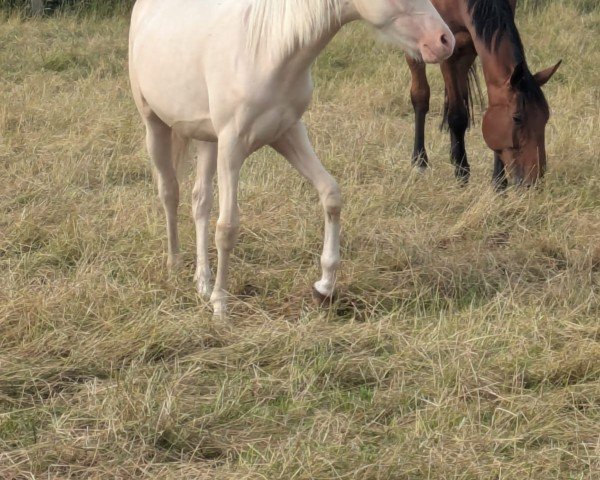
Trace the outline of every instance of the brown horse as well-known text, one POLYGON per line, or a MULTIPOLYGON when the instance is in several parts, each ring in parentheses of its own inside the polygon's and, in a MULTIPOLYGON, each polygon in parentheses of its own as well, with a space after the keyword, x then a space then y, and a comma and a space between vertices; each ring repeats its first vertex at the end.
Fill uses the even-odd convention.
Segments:
MULTIPOLYGON (((532 75, 526 63, 524 48, 514 20, 516 0, 431 0, 456 37, 455 53, 441 65, 446 91, 444 118, 451 135, 451 157, 456 169, 456 177, 462 182, 468 182, 470 169, 465 148, 465 133, 470 124, 472 109, 472 96, 470 80, 476 55, 480 57, 488 92, 488 107, 483 119, 482 129, 485 142, 494 152, 495 161, 493 179, 497 188, 502 189, 507 186, 506 170, 515 177, 518 184, 530 185, 543 176, 546 166, 545 127, 549 119, 549 107, 541 88, 554 75, 560 64, 532 75)), ((407 56, 412 75, 411 97, 415 112, 415 143, 412 162, 421 169, 427 168, 428 159, 424 143, 425 118, 429 109, 430 89, 427 79, 425 65, 407 56)))

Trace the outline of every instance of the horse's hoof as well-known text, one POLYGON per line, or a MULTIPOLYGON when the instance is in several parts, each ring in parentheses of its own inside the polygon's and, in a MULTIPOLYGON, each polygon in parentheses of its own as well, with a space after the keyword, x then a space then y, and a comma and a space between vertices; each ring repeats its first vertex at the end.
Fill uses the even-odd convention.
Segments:
POLYGON ((493 180, 492 185, 496 193, 500 194, 505 193, 508 188, 508 180, 504 179, 500 179, 502 180, 493 180))
POLYGON ((322 308, 327 308, 331 306, 335 302, 336 298, 336 294, 328 295, 324 295, 320 293, 313 285, 312 294, 313 301, 317 307, 322 308))
POLYGON ((429 165, 429 160, 427 155, 424 150, 418 150, 413 153, 411 161, 412 165, 416 168, 419 173, 424 173, 427 169, 429 165))
POLYGON ((455 176, 458 183, 460 187, 465 187, 469 184, 470 178, 470 170, 466 168, 461 167, 457 167, 455 172, 455 176))

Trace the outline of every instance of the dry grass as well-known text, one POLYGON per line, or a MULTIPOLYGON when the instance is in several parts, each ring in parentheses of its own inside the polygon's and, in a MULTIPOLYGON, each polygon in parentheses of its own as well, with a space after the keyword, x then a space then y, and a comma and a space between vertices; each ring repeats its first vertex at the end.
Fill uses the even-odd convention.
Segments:
POLYGON ((234 313, 229 326, 213 322, 208 306, 196 297, 193 286, 193 231, 188 200, 182 209, 182 237, 187 266, 181 278, 170 280, 166 274, 164 221, 143 144, 141 125, 130 98, 126 76, 126 20, 58 17, 42 21, 9 20, 0 26, 0 332, 0 478, 339 479, 461 478, 466 479, 600 479, 600 173, 598 169, 600 118, 600 12, 578 13, 574 8, 553 3, 545 10, 519 17, 532 67, 541 69, 564 57, 566 63, 546 90, 554 115, 548 130, 550 170, 544 190, 495 195, 489 187, 491 159, 477 128, 469 134, 469 150, 474 168, 472 186, 459 189, 447 160, 448 140, 437 128, 442 104, 440 75, 431 68, 435 94, 428 139, 434 170, 421 177, 410 170, 412 115, 408 94, 408 72, 400 55, 372 42, 370 34, 358 26, 346 30, 317 62, 315 103, 306 117, 318 152, 342 186, 345 197, 341 301, 328 312, 316 311, 308 299, 309 286, 317 274, 322 225, 316 195, 284 162, 265 152, 246 165, 242 188, 243 229, 233 268, 234 313))

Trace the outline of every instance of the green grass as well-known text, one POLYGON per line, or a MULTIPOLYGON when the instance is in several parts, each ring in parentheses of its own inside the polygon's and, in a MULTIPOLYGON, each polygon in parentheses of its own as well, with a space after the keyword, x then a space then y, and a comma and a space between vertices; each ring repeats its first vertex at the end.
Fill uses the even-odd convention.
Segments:
POLYGON ((358 25, 345 29, 317 62, 315 101, 305 117, 321 159, 341 183, 345 199, 340 301, 328 311, 316 310, 310 300, 310 284, 317 277, 322 235, 321 210, 314 191, 276 155, 263 151, 245 165, 241 190, 242 230, 232 267, 233 312, 229 325, 213 321, 208 305, 196 296, 193 285, 194 233, 190 212, 191 182, 186 180, 181 229, 185 268, 178 279, 166 274, 164 218, 143 144, 143 129, 130 95, 126 73, 127 19, 61 15, 38 21, 9 17, 0 27, 0 333, 0 478, 335 479, 594 479, 600 477, 600 140, 600 11, 558 1, 520 11, 519 20, 532 69, 540 70, 563 58, 565 63, 545 89, 553 114, 547 133, 550 170, 543 189, 497 196, 490 187, 491 155, 482 141, 479 122, 467 137, 474 178, 468 188, 457 187, 448 158, 448 138, 438 130, 444 90, 438 70, 430 68, 433 95, 427 142, 433 169, 422 177, 411 170, 412 110, 408 94, 409 74, 401 54, 373 41, 369 32, 358 25))

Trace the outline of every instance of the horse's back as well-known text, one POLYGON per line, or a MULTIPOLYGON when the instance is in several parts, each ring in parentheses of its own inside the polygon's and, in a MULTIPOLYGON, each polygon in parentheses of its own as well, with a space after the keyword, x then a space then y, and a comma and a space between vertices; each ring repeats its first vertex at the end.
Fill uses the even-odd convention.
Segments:
POLYGON ((170 0, 166 2, 162 0, 138 0, 134 6, 132 15, 130 41, 136 41, 139 36, 149 32, 159 32, 163 38, 168 38, 167 35, 181 33, 186 30, 185 26, 192 27, 197 33, 209 29, 226 10, 226 5, 232 1, 215 2, 211 0, 170 0))

